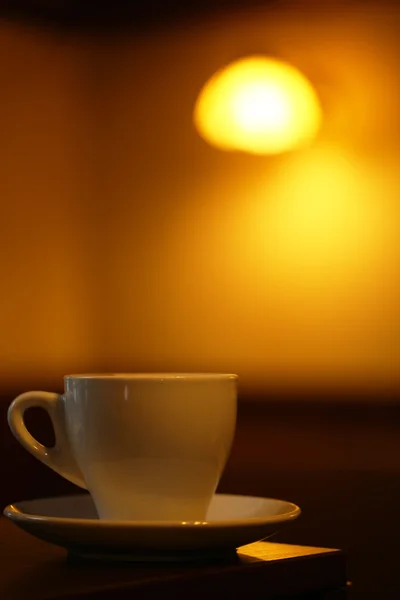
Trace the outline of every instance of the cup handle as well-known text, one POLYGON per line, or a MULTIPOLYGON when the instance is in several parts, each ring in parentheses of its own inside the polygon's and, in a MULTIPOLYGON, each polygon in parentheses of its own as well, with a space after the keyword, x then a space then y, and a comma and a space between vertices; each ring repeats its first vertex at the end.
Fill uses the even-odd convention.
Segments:
POLYGON ((31 391, 19 395, 10 405, 8 411, 8 423, 13 434, 23 447, 39 460, 65 478, 81 488, 87 489, 83 476, 75 460, 68 441, 65 419, 64 402, 64 396, 54 393, 39 391, 31 391), (33 407, 40 407, 48 412, 55 432, 55 447, 45 447, 28 432, 24 421, 24 414, 27 409, 33 407))

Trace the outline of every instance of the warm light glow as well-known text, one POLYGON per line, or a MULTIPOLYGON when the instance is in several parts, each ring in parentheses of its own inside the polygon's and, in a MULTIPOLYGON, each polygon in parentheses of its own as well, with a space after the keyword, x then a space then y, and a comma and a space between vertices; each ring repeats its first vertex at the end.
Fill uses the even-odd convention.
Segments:
MULTIPOLYGON (((395 15, 356 3, 349 13, 325 11, 323 1, 310 19, 286 10, 226 17, 197 26, 129 40, 124 35, 113 45, 113 60, 105 62, 93 52, 93 64, 105 72, 96 84, 96 97, 108 116, 93 147, 93 119, 88 118, 93 81, 88 78, 88 53, 92 43, 77 36, 66 45, 40 31, 0 24, 0 71, 5 77, 0 96, 0 180, 2 184, 0 231, 0 276, 3 287, 0 303, 0 378, 5 396, 9 390, 38 389, 63 390, 62 375, 72 372, 137 371, 238 372, 242 397, 257 389, 265 400, 275 400, 274 389, 301 400, 313 386, 323 395, 339 388, 337 399, 350 397, 353 386, 364 400, 373 391, 378 400, 397 399, 400 386, 400 176, 399 163, 400 37, 387 33, 395 15), (210 150, 190 123, 200 73, 213 73, 210 64, 239 42, 263 49, 267 36, 268 46, 283 50, 308 73, 318 70, 318 87, 327 102, 323 130, 311 147, 268 159, 210 150)), ((244 114, 250 130, 263 107, 244 114)))
POLYGON ((211 144, 225 150, 249 152, 255 154, 276 154, 302 146, 314 139, 321 121, 321 111, 317 96, 308 80, 294 66, 269 58, 256 56, 239 60, 216 73, 206 84, 200 94, 195 107, 194 116, 195 123, 200 135, 211 144))

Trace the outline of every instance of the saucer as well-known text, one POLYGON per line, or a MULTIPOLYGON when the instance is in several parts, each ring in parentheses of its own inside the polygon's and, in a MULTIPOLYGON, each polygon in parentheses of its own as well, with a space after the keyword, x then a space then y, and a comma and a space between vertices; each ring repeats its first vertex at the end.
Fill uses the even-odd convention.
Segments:
POLYGON ((19 527, 35 537, 66 548, 71 555, 83 558, 125 560, 184 560, 215 556, 235 551, 238 547, 268 538, 279 531, 283 525, 297 518, 301 511, 295 504, 283 500, 237 495, 215 494, 212 500, 205 521, 113 521, 99 520, 90 494, 23 501, 7 506, 3 513, 19 527))

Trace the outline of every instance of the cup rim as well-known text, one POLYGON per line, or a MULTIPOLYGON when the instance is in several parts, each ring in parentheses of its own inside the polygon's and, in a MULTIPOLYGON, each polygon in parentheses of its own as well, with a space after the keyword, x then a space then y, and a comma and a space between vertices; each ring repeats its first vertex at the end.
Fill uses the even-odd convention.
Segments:
POLYGON ((238 380, 238 374, 224 373, 200 373, 170 372, 160 373, 156 372, 152 373, 93 373, 69 374, 64 376, 64 380, 72 379, 87 380, 119 380, 142 381, 156 381, 160 382, 169 381, 213 381, 238 380))

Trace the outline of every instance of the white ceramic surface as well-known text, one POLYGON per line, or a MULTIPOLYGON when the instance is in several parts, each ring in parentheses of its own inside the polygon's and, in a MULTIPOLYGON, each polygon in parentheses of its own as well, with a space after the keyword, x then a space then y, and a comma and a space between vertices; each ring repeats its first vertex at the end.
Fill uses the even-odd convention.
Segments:
POLYGON ((6 507, 4 514, 22 529, 39 538, 66 548, 73 554, 87 557, 138 560, 160 559, 165 560, 188 559, 205 555, 211 555, 234 550, 239 547, 269 537, 278 531, 281 527, 299 516, 300 510, 296 505, 282 500, 234 495, 214 495, 205 521, 163 522, 128 522, 99 520, 91 497, 87 493, 76 496, 68 496, 20 502, 6 507))
POLYGON ((205 518, 208 505, 215 491, 229 454, 234 434, 236 418, 236 375, 224 374, 129 374, 75 375, 65 377, 65 395, 42 392, 28 392, 15 399, 8 411, 9 424, 14 434, 24 447, 40 460, 66 478, 90 491, 101 519, 132 520, 201 520, 205 518), (39 406, 48 411, 55 430, 56 444, 55 449, 43 447, 26 429, 23 418, 24 411, 31 406, 39 406))

